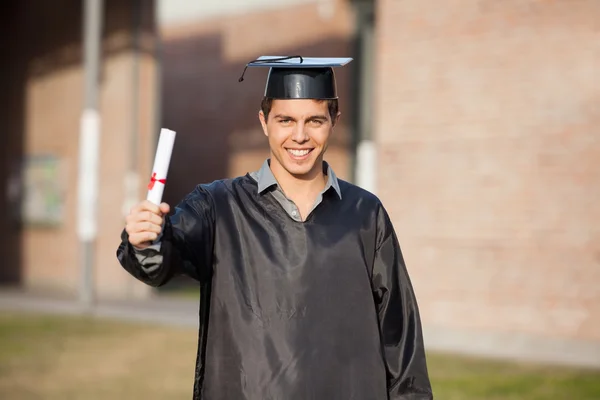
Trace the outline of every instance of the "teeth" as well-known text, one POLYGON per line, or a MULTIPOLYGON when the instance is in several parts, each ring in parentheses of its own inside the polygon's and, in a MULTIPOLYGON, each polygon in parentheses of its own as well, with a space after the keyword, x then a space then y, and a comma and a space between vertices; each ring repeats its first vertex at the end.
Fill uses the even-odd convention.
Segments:
POLYGON ((294 156, 301 157, 306 155, 309 153, 309 149, 301 150, 288 149, 288 153, 289 152, 294 156))

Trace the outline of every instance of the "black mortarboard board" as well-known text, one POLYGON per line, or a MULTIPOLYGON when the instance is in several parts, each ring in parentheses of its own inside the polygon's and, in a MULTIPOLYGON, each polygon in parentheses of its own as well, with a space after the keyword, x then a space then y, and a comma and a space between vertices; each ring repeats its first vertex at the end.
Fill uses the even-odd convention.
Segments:
MULTIPOLYGON (((323 58, 292 56, 262 56, 246 65, 245 72, 248 67, 270 67, 264 94, 265 97, 277 99, 334 99, 338 98, 336 81, 333 68, 343 66, 350 62, 353 58, 323 58)), ((239 81, 243 81, 243 74, 239 81)))

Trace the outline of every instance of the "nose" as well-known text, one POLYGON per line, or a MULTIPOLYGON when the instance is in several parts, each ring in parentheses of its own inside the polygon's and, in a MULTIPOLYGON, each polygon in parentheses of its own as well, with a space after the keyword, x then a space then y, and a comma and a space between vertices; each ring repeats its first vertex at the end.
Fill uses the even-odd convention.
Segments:
POLYGON ((297 123, 292 134, 291 139, 295 142, 299 143, 303 143, 309 140, 309 138, 304 122, 301 122, 297 123))

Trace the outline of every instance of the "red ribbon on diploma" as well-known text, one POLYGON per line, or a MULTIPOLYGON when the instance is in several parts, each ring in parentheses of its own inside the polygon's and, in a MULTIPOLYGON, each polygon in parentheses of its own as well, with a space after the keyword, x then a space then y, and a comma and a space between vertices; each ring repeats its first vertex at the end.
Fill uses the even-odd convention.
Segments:
POLYGON ((166 179, 156 179, 156 175, 155 171, 152 175, 150 182, 148 185, 148 189, 151 190, 153 189, 155 182, 160 182, 158 183, 166 184, 166 179))

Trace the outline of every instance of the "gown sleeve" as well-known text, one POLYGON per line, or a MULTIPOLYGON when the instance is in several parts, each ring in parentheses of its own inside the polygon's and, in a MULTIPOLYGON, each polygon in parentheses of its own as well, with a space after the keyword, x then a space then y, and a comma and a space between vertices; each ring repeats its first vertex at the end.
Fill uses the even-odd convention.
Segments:
POLYGON ((387 383, 389 400, 432 400, 433 396, 428 373, 419 311, 415 294, 405 264, 396 234, 386 211, 381 207, 378 217, 378 227, 377 244, 373 269, 372 281, 378 316, 387 374, 387 383))
POLYGON ((184 274, 200 282, 206 281, 211 274, 215 220, 214 205, 211 195, 203 186, 199 185, 180 202, 174 209, 171 215, 167 216, 159 241, 144 252, 136 251, 128 240, 128 235, 124 229, 121 234, 121 241, 117 250, 117 258, 122 267, 131 275, 142 282, 154 287, 158 287, 166 284, 175 276, 184 274), (151 260, 144 263, 144 259, 151 260))

